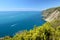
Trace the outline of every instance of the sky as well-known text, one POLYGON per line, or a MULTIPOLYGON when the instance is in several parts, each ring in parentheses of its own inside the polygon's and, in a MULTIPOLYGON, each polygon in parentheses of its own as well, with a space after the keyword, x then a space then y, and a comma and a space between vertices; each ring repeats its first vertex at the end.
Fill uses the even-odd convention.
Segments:
POLYGON ((49 8, 56 7, 60 6, 60 0, 0 0, 0 11, 39 11, 44 10, 49 8))

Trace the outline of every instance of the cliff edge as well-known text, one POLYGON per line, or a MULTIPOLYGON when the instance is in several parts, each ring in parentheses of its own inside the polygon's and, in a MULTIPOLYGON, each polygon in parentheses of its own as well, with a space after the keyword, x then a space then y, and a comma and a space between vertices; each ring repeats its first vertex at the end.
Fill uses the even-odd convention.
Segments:
POLYGON ((60 20, 60 7, 54 7, 56 8, 51 8, 43 11, 43 14, 42 14, 44 18, 42 18, 46 21, 50 22, 54 20, 60 20))

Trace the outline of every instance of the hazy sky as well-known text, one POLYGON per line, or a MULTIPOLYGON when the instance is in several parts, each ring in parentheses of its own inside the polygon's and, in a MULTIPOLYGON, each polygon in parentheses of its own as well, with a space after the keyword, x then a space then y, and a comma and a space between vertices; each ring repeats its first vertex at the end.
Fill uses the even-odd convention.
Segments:
POLYGON ((60 0, 0 0, 0 11, 25 11, 29 10, 27 11, 33 10, 34 11, 38 11, 49 8, 53 7, 60 6, 60 0))

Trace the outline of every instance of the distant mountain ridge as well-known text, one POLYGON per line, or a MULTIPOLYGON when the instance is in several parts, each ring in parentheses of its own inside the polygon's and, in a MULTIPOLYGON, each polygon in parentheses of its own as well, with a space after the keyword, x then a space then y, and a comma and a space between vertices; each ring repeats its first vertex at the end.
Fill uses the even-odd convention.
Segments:
POLYGON ((51 8, 43 11, 43 16, 44 18, 43 17, 44 20, 49 22, 55 20, 60 20, 60 7, 55 7, 57 8, 51 8))

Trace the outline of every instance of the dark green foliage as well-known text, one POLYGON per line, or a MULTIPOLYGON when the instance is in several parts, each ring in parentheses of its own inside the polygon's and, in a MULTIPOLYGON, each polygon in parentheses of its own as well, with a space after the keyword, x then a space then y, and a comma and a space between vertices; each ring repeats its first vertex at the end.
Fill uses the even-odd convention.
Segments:
POLYGON ((36 40, 41 40, 41 38, 40 37, 36 37, 36 40))

